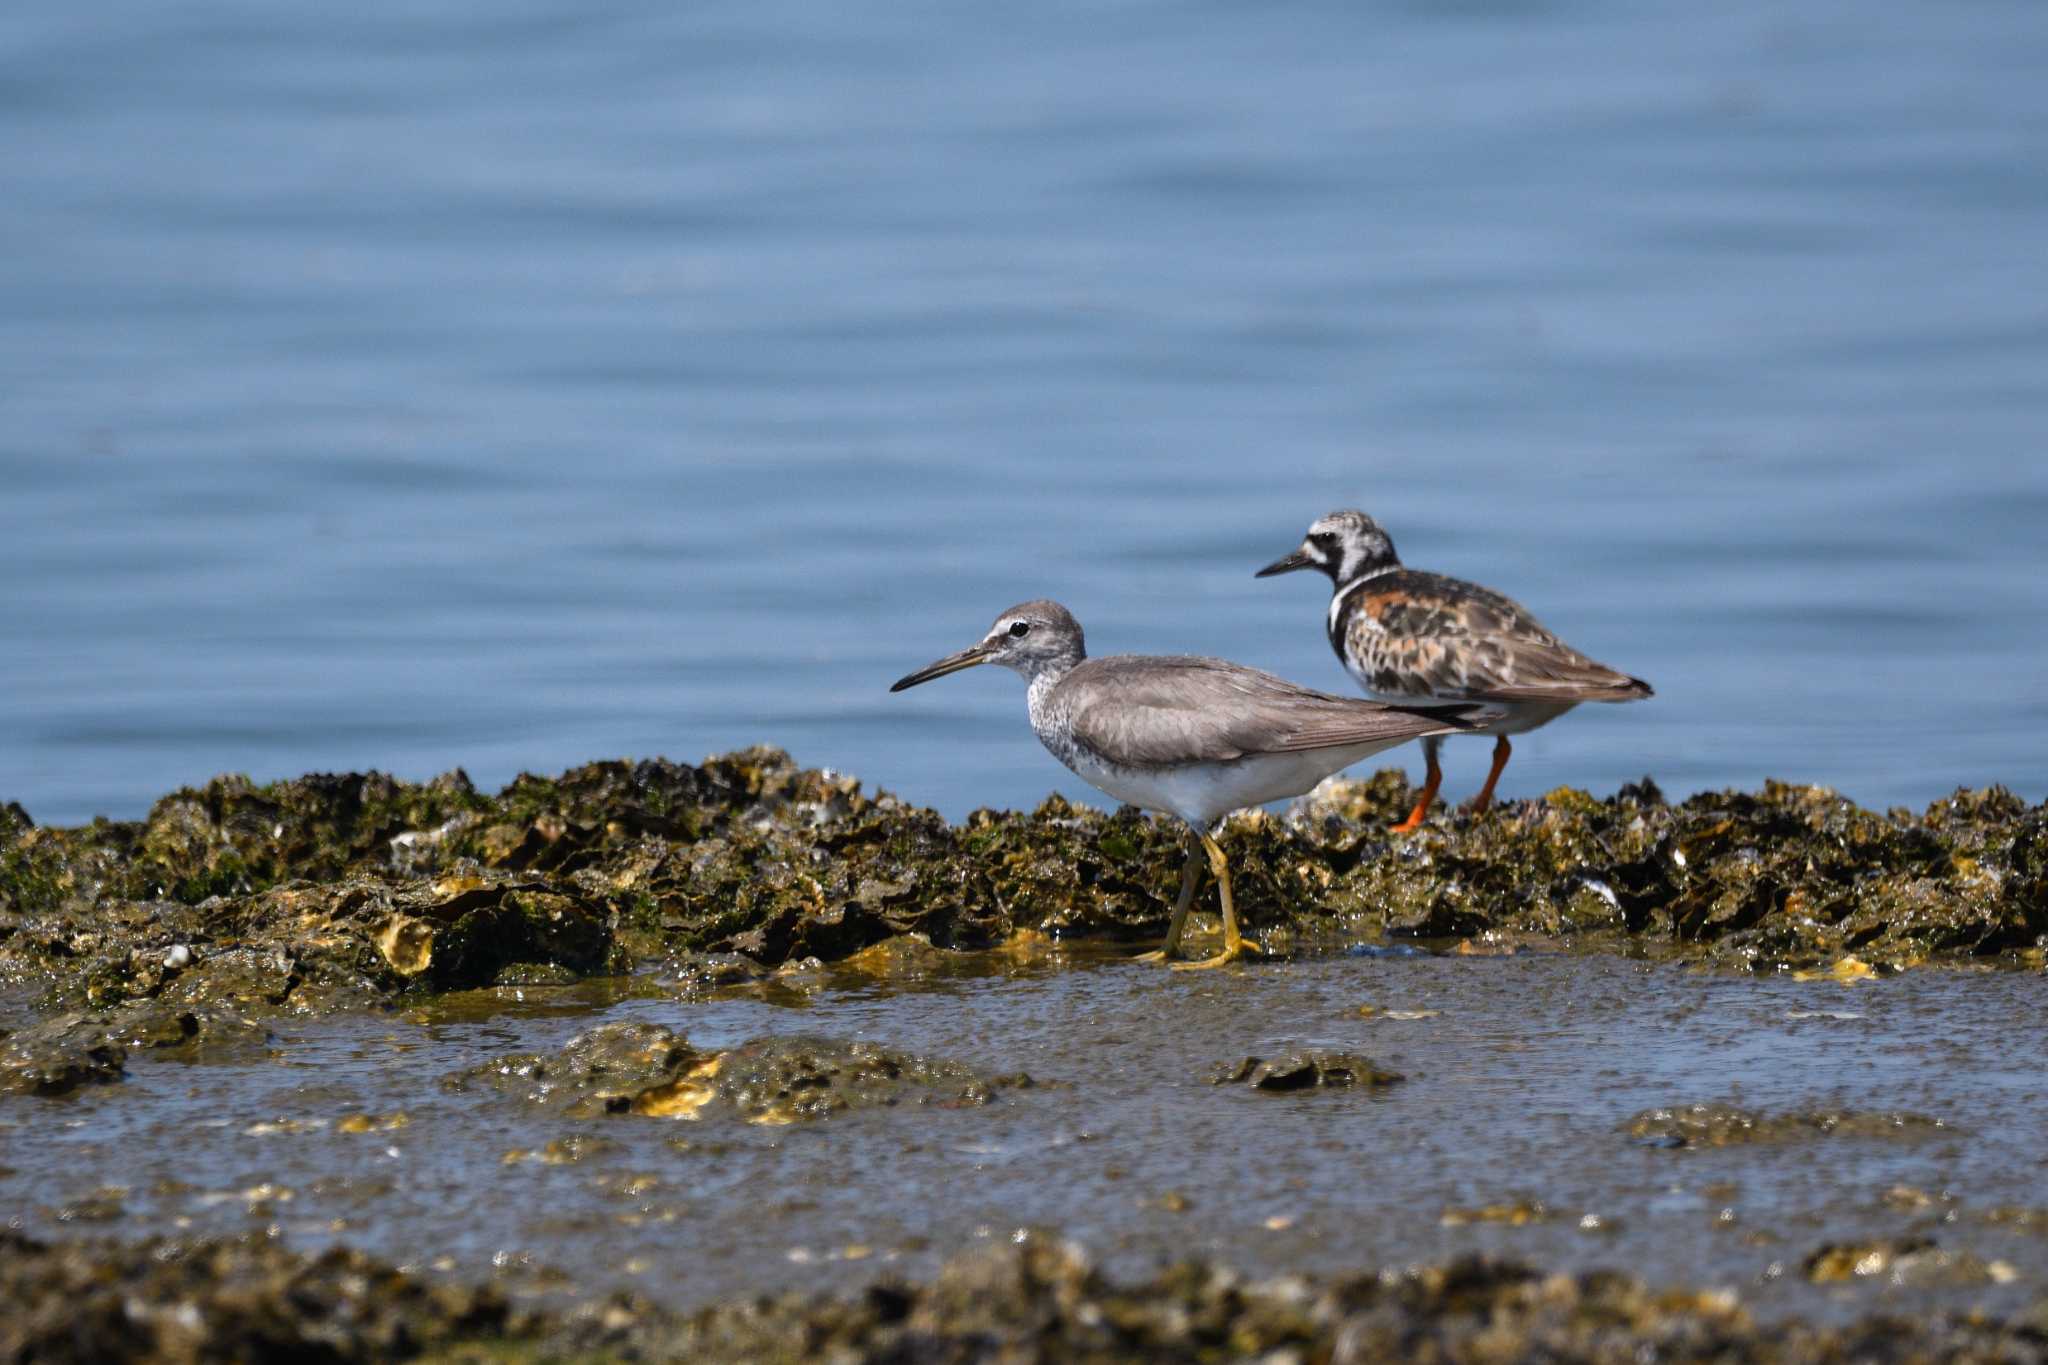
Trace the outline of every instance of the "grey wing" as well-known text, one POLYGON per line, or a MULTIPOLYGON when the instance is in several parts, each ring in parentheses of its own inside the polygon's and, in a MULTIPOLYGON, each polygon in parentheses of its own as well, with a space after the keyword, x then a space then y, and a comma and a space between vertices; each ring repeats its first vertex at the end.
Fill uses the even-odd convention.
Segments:
POLYGON ((1057 686, 1074 738, 1104 759, 1129 766, 1151 766, 1198 761, 1227 761, 1251 754, 1293 752, 1370 743, 1391 744, 1433 733, 1446 733, 1467 727, 1457 719, 1457 707, 1432 713, 1328 695, 1228 661, 1185 656, 1116 656, 1085 661, 1057 686))
POLYGON ((1372 689, 1390 695, 1428 695, 1476 700, 1568 702, 1629 700, 1653 695, 1648 683, 1596 662, 1567 645, 1516 602, 1490 590, 1437 575, 1408 571, 1368 586, 1350 621, 1352 653, 1364 663, 1372 689))

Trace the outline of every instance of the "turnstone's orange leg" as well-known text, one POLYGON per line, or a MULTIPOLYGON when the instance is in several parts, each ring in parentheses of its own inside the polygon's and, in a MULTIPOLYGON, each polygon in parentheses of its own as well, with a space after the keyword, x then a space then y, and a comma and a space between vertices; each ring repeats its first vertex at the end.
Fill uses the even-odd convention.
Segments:
POLYGON ((1409 833, 1420 827, 1436 797, 1442 781, 1442 774, 1438 758, 1438 743, 1432 740, 1425 740, 1423 746, 1427 763, 1427 772, 1425 784, 1413 809, 1403 821, 1391 827, 1390 832, 1398 834, 1409 833))
POLYGON ((1482 788, 1469 805, 1469 809, 1475 814, 1483 813, 1489 809, 1492 802, 1496 784, 1511 755, 1511 746, 1507 736, 1502 735, 1497 738, 1490 773, 1482 788))

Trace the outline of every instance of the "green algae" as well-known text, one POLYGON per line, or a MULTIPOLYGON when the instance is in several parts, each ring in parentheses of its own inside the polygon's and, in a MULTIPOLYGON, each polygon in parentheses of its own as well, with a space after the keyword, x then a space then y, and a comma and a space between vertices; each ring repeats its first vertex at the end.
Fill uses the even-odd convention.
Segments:
MULTIPOLYGON (((0 977, 46 983, 52 1004, 101 1009, 154 998, 290 1012, 386 1002, 414 994, 603 974, 710 955, 770 966, 797 959, 839 960, 908 934, 943 951, 993 948, 1022 932, 1130 943, 1161 934, 1184 854, 1180 828, 1128 809, 1105 814, 1052 797, 1029 813, 979 810, 957 825, 837 774, 799 768, 781 751, 758 747, 691 766, 663 761, 593 763, 549 779, 525 774, 496 795, 480 794, 460 772, 415 785, 380 774, 318 775, 259 786, 231 776, 164 797, 143 821, 42 829, 18 806, 0 807, 0 977)), ((1441 814, 1408 838, 1387 833, 1411 797, 1403 776, 1390 770, 1359 782, 1329 784, 1282 815, 1241 814, 1221 831, 1245 920, 1271 946, 1336 940, 1446 942, 1486 937, 1677 956, 1744 970, 1821 970, 1848 959, 1891 966, 1986 960, 2040 965, 2048 939, 2048 807, 2029 807, 2001 788, 1959 793, 1920 812, 1870 812, 1825 789, 1772 782, 1756 792, 1708 792, 1671 804, 1646 780, 1602 800, 1569 788, 1480 815, 1441 814)))

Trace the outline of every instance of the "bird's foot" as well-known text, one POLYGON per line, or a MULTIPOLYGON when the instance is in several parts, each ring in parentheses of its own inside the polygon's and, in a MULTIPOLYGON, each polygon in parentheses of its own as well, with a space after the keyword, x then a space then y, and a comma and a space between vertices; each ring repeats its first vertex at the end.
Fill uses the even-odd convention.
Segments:
POLYGON ((1416 802, 1404 820, 1390 827, 1389 833, 1399 835, 1411 834, 1423 825, 1434 802, 1436 790, 1435 784, 1431 784, 1421 792, 1416 802))
POLYGON ((1226 946, 1222 952, 1210 958, 1186 962, 1175 962, 1170 965, 1172 970, 1200 970, 1221 967, 1236 961, 1246 955, 1258 955, 1263 951, 1249 941, 1242 941, 1236 944, 1226 946))

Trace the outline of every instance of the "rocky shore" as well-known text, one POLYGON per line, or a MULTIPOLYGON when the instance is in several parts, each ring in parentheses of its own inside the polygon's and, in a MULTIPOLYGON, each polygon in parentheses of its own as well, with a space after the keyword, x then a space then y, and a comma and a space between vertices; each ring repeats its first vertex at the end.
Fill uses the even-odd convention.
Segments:
MULTIPOLYGON (((370 775, 312 776, 262 787, 231 777, 164 797, 144 820, 45 829, 18 806, 0 807, 0 1170, 46 1115, 119 1086, 147 1058, 258 1067, 308 1021, 430 1015, 452 992, 489 988, 646 990, 665 1002, 801 993, 825 963, 898 984, 945 975, 950 965, 1154 947, 1179 876, 1179 831, 1131 810, 1108 815, 1051 798, 1032 813, 977 812, 958 824, 763 748, 687 764, 603 762, 481 794, 459 772, 421 785, 370 775)), ((1299 1278, 1193 1261, 1150 1277, 1108 1274, 1055 1231, 996 1238, 923 1273, 702 1306, 611 1291, 558 1302, 469 1273, 386 1263, 356 1249, 299 1250, 273 1233, 57 1237, 57 1225, 95 1221, 83 1195, 32 1229, 18 1208, 0 1233, 0 1361, 127 1359, 976 1359, 1579 1360, 2036 1359, 2048 1354, 2048 1306, 1990 1311, 1756 1317, 1737 1293, 1479 1254, 1299 1278)), ((1477 817, 1445 811, 1405 840, 1385 833, 1411 798, 1398 772, 1326 787, 1281 815, 1237 816, 1224 834, 1249 932, 1275 958, 1382 952, 1594 951, 1759 977, 1856 981, 1922 966, 2042 971, 2048 939, 2048 812, 1998 788, 1958 793, 1920 812, 1864 810, 1826 790, 1778 784, 1669 802, 1647 781, 1602 799, 1565 789, 1477 817)), ((609 1140, 580 1124, 682 1119, 693 1132, 773 1130, 860 1111, 993 1112, 1046 1094, 1047 1077, 982 1071, 875 1042, 784 1032, 702 1044, 663 1023, 606 1021, 598 1007, 568 1042, 444 1068, 440 1091, 562 1128, 532 1164, 570 1167, 609 1140)), ((1690 1103, 1638 1113, 1616 1140, 1674 1153, 1948 1139, 1948 1125, 1911 1113, 1690 1103)), ((1807 1229, 1804 1280, 2026 1286, 2025 1272, 1918 1237, 1831 1242, 1807 1229)), ((1278 1104, 1418 1085, 1361 1054, 1308 1050, 1225 1058, 1202 1085, 1278 1104)), ((243 1118, 258 1132, 397 1133, 403 1113, 243 1118)), ((1513 1225, 1487 1205, 1443 1225, 1513 1225)), ((648 1177, 603 1174, 607 1199, 648 1177)), ((1356 1017, 1427 1018, 1366 1004, 1356 1017)))
POLYGON ((1727 1291, 1652 1288, 1623 1273, 1550 1274, 1514 1261, 1477 1257, 1316 1282, 1302 1277, 1252 1281, 1222 1266, 1187 1262, 1142 1283, 1117 1283, 1092 1267, 1084 1250, 1042 1231, 957 1256, 928 1284, 881 1279, 854 1296, 794 1293, 685 1311, 624 1294, 563 1311, 520 1307, 500 1290, 422 1277, 343 1249, 309 1257, 261 1240, 46 1244, 0 1231, 0 1360, 181 1362, 266 1360, 503 1362, 508 1361, 1121 1361, 1252 1360, 1360 1365, 1381 1360, 1614 1362, 1663 1361, 2033 1361, 2048 1353, 2048 1310, 2022 1320, 1873 1317, 1841 1327, 1789 1321, 1758 1324, 1727 1291))
MULTIPOLYGON (((812 958, 833 962, 907 935, 937 950, 979 950, 1022 939, 1146 943, 1162 933, 1181 858, 1177 828, 1129 810, 1107 815, 1051 797, 1032 813, 977 811, 959 825, 764 747, 688 764, 603 762, 482 794, 459 772, 419 785, 373 774, 315 775, 260 787, 230 776, 162 798, 143 821, 40 828, 19 805, 0 806, 0 978, 37 987, 41 1007, 79 1012, 61 1024, 90 1078, 126 1047, 232 1044, 250 1017, 385 1005, 409 995, 506 982, 548 982, 655 967, 729 980, 812 958)), ((1525 941, 1689 959, 1741 971, 1884 971, 1925 963, 2042 965, 2048 938, 2048 805, 2030 807, 2002 787, 1960 792, 1921 811, 1870 812, 1825 789, 1781 784, 1667 802, 1648 780, 1602 799, 1566 788, 1477 817, 1442 812, 1414 837, 1386 834, 1410 798, 1404 776, 1390 770, 1358 783, 1331 783, 1281 816, 1239 815, 1224 833, 1249 931, 1272 951, 1345 942, 1525 941)), ((63 1087, 61 1074, 26 1080, 10 1061, 12 1088, 63 1087)))

